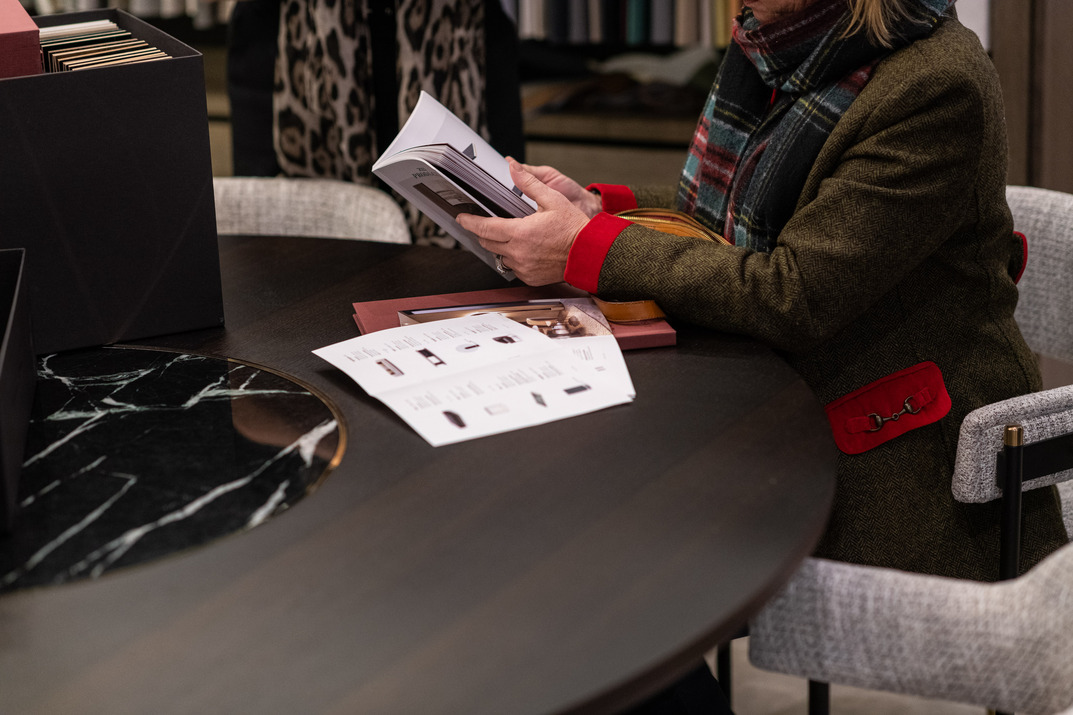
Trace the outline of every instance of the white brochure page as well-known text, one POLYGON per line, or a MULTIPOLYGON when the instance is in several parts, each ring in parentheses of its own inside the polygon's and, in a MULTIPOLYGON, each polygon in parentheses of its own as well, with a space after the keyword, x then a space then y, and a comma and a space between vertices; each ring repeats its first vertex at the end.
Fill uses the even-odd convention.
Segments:
POLYGON ((566 344, 578 360, 588 364, 596 372, 604 375, 624 389, 631 398, 635 397, 636 393, 618 342, 612 334, 564 338, 556 340, 566 344))
MULTIPOLYGON (((389 163, 394 155, 409 148, 427 145, 446 143, 468 156, 479 166, 504 186, 510 188, 514 186, 506 159, 475 131, 429 94, 422 90, 416 106, 399 133, 372 168, 374 172, 389 163)), ((535 210, 536 204, 527 197, 519 196, 535 210)))
POLYGON ((385 403, 434 447, 527 427, 590 412, 633 400, 632 384, 616 370, 598 370, 593 364, 574 355, 570 340, 555 340, 504 316, 490 313, 382 330, 312 351, 345 372, 370 394, 385 403))

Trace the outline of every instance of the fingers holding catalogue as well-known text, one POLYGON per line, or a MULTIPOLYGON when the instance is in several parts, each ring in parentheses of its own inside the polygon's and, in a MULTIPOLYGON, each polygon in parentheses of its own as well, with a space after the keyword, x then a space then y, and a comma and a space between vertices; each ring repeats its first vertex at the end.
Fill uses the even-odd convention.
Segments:
POLYGON ((518 278, 531 285, 541 285, 562 281, 569 252, 575 237, 588 220, 587 216, 558 192, 549 188, 515 161, 511 166, 512 177, 523 192, 538 204, 537 212, 526 217, 515 219, 476 216, 465 214, 458 216, 459 225, 477 236, 482 246, 503 257, 503 263, 514 271, 518 278))
POLYGON ((560 193, 573 204, 586 213, 590 218, 600 211, 602 207, 598 196, 588 191, 577 182, 553 167, 544 165, 537 165, 521 164, 508 157, 508 163, 516 164, 535 177, 549 188, 560 193))
POLYGON ((564 203, 571 203, 568 197, 561 192, 550 187, 524 165, 512 159, 508 159, 508 165, 512 179, 517 187, 528 197, 536 203, 539 209, 548 209, 564 203))
POLYGON ((515 233, 514 224, 521 219, 509 219, 468 214, 459 214, 456 218, 457 223, 465 230, 477 236, 482 246, 495 253, 504 254, 507 246, 515 233))

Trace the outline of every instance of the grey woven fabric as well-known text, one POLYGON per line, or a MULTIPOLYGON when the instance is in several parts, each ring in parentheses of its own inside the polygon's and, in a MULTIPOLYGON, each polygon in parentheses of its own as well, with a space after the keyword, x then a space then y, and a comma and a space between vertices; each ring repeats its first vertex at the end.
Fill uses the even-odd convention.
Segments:
POLYGON ((1019 285, 1020 297, 1015 316, 1027 342, 1035 352, 1069 362, 1073 362, 1073 239, 1073 194, 1030 187, 1008 186, 1007 199, 1014 217, 1014 229, 1026 235, 1028 243, 1028 261, 1019 285))
POLYGON ((1063 519, 1067 532, 1072 540, 1073 538, 1073 481, 1068 481, 1058 486, 1063 512, 1063 519))
MULTIPOLYGON (((1033 187, 1007 186, 1007 199, 1014 217, 1014 227, 1026 235, 1029 248, 1028 261, 1019 285, 1019 300, 1015 316, 1027 342, 1036 353, 1073 362, 1073 248, 1073 195, 1033 187)), ((1025 427, 1025 443, 1029 444, 1073 431, 1073 388, 1066 387, 1015 398, 983 407, 969 414, 962 423, 952 487, 953 494, 958 501, 978 503, 1000 498, 1002 494, 995 481, 996 459, 1002 448, 1002 432, 1006 424, 1017 423, 1025 427)), ((1073 470, 1025 483, 1025 490, 1073 479, 1073 470)), ((1063 500, 1067 532, 1073 520, 1073 494, 1063 500)))
POLYGON ((389 194, 373 187, 333 179, 246 177, 215 177, 214 181, 217 227, 218 233, 236 235, 279 235, 372 240, 393 243, 411 243, 410 233, 402 210, 389 194))
POLYGON ((1019 713, 1051 714, 1073 706, 1073 545, 1064 546, 1017 580, 995 583, 967 581, 809 558, 787 587, 750 623, 749 659, 760 668, 822 681, 946 700, 1019 713))
MULTIPOLYGON (((1002 450, 1003 432, 1007 424, 1016 423, 1024 427, 1024 440, 1026 445, 1073 432, 1073 386, 1065 386, 1013 398, 981 407, 969 413, 962 422, 952 482, 952 491, 955 498, 963 502, 978 503, 1000 498, 1002 494, 996 482, 996 467, 998 455, 1002 450)), ((1073 469, 1025 482, 1024 489, 1031 489, 1073 479, 1073 469)))

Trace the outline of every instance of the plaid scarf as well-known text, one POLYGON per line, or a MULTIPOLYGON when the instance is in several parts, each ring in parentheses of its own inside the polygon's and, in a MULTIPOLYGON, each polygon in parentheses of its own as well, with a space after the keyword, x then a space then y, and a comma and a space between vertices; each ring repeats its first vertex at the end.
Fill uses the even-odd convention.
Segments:
MULTIPOLYGON (((872 45, 862 31, 841 38, 850 18, 846 0, 818 0, 801 13, 760 26, 747 7, 734 23, 733 36, 695 132, 679 183, 678 208, 742 247, 769 253, 793 210, 810 168, 836 123, 867 83, 877 62, 894 50, 872 45)), ((953 0, 917 0, 917 19, 899 24, 895 49, 931 33, 953 0)))

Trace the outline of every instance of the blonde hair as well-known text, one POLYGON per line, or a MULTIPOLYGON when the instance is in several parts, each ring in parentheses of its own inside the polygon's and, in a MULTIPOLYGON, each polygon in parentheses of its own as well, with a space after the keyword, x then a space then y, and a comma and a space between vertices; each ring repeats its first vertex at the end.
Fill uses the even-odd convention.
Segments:
POLYGON ((913 9, 912 0, 847 0, 851 14, 851 21, 843 36, 848 36, 862 30, 866 32, 869 40, 876 45, 891 48, 897 36, 896 27, 903 21, 920 21, 913 9))

